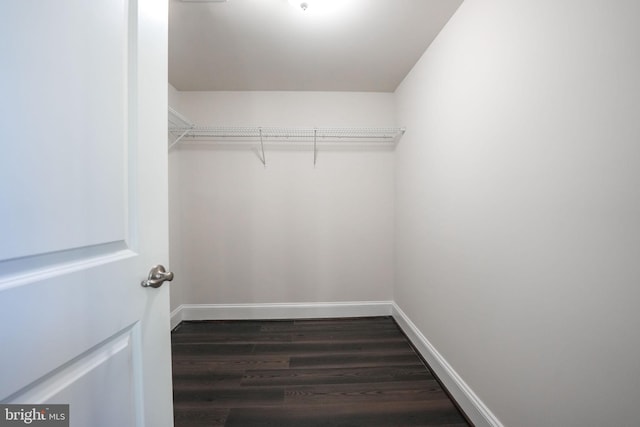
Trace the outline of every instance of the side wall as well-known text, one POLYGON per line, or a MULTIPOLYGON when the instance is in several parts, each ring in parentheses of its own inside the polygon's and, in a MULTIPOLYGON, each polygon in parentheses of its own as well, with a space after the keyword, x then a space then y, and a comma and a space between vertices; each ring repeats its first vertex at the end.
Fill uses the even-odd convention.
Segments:
POLYGON ((408 128, 396 152, 396 303, 467 384, 507 427, 632 425, 640 421, 640 309, 640 119, 640 25, 640 1, 584 1, 466 0, 397 91, 399 124, 408 128))
MULTIPOLYGON (((179 283, 183 288, 173 304, 234 304, 367 301, 388 301, 392 299, 394 230, 394 160, 392 151, 324 150, 319 152, 317 166, 313 166, 313 152, 308 146, 292 150, 267 147, 265 168, 254 150, 246 148, 225 149, 204 144, 190 145, 180 145, 171 156, 178 168, 171 202, 172 222, 172 260, 176 260, 186 280, 179 283)), ((394 94, 356 93, 253 92, 179 92, 180 113, 200 125, 309 126, 395 126, 394 94)))
MULTIPOLYGON (((170 305, 172 312, 186 301, 187 293, 186 284, 189 283, 188 276, 188 271, 184 265, 184 260, 182 246, 182 224, 180 218, 180 203, 178 202, 181 197, 180 185, 181 179, 180 158, 180 154, 179 150, 171 150, 168 155, 169 193, 169 241, 170 263, 169 268, 175 275, 174 280, 169 284, 170 288, 170 305)), ((170 106, 179 111, 183 108, 181 93, 169 84, 168 87, 168 101, 170 106)), ((169 135, 169 142, 172 142, 172 137, 169 135)))

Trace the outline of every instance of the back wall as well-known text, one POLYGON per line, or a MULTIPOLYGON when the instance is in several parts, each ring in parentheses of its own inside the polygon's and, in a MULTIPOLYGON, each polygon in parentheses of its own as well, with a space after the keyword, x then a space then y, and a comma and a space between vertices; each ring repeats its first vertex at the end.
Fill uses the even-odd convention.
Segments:
MULTIPOLYGON (((393 283, 394 161, 392 151, 321 150, 314 169, 313 152, 309 147, 282 149, 267 146, 265 168, 254 150, 246 148, 227 149, 204 144, 192 145, 184 144, 170 154, 171 179, 172 267, 176 273, 172 309, 183 303, 206 304, 374 301, 391 301, 393 283)), ((363 93, 275 92, 174 92, 174 102, 180 105, 180 112, 200 125, 240 125, 302 127, 325 126, 347 127, 360 126, 384 127, 396 125, 393 94, 363 93)))

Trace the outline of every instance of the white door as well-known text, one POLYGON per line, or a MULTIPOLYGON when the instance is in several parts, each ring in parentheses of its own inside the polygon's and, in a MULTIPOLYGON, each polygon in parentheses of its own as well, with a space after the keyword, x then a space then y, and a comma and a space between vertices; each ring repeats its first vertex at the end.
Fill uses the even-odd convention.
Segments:
POLYGON ((140 287, 154 263, 168 265, 166 116, 167 94, 167 0, 1 0, 0 9, 0 403, 40 404, 69 403, 71 427, 172 426, 168 283, 157 289, 140 287))

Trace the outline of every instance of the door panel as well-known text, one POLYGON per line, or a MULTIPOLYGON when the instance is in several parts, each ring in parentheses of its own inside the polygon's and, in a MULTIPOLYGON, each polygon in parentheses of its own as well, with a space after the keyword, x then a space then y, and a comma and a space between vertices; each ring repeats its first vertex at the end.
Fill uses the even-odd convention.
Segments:
POLYGON ((66 0, 60 3, 37 0, 9 0, 0 4, 0 54, 4 60, 0 78, 0 123, 3 154, 0 158, 0 346, 0 401, 4 403, 69 403, 71 426, 172 426, 168 284, 154 290, 139 286, 153 264, 168 264, 166 116, 167 94, 167 0, 66 0))
POLYGON ((2 71, 3 96, 11 100, 0 118, 2 124, 4 145, 11 155, 0 156, 0 167, 7 178, 0 183, 3 199, 12 202, 0 204, 0 233, 3 237, 0 247, 0 260, 39 255, 127 240, 126 231, 127 173, 126 152, 130 112, 127 108, 130 71, 128 61, 131 38, 129 32, 130 11, 127 2, 106 0, 50 2, 29 0, 20 2, 14 0, 2 6, 2 31, 14 36, 2 38, 3 64, 12 64, 2 71))
POLYGON ((141 379, 140 365, 134 358, 135 346, 139 345, 139 327, 129 328, 106 342, 100 344, 54 372, 42 380, 13 397, 8 403, 33 402, 45 402, 53 404, 74 402, 70 410, 73 414, 73 421, 75 425, 112 427, 114 425, 131 426, 136 425, 136 418, 141 418, 134 403, 141 398, 139 383, 141 379), (137 382, 132 382, 130 378, 136 378, 137 382), (109 388, 103 385, 109 383, 109 388))

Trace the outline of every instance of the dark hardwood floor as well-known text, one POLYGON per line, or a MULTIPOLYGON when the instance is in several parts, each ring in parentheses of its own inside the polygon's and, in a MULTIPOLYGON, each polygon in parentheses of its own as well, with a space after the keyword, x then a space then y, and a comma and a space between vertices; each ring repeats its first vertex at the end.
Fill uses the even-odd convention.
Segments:
POLYGON ((180 427, 222 426, 229 427, 337 427, 468 426, 465 420, 415 352, 391 317, 369 318, 269 321, 229 321, 183 322, 172 334, 175 426, 180 427))

